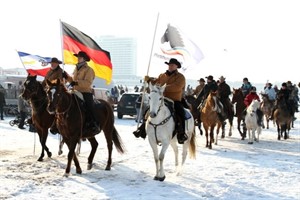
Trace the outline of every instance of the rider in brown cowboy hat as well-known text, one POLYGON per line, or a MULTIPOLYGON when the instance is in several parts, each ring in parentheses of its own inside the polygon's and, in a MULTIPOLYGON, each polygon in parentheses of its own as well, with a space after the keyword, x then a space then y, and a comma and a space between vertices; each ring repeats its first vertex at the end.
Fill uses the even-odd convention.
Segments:
MULTIPOLYGON (((161 73, 158 77, 159 78, 150 78, 149 76, 145 76, 144 80, 147 82, 151 82, 153 84, 158 84, 162 86, 162 85, 166 84, 166 87, 164 92, 164 96, 173 100, 174 101, 174 105, 176 116, 180 118, 176 120, 176 127, 178 143, 183 144, 187 139, 188 138, 185 132, 185 117, 184 119, 185 113, 184 108, 182 102, 183 94, 185 87, 186 81, 184 75, 177 71, 180 67, 181 69, 181 64, 177 59, 173 58, 172 57, 169 61, 164 63, 168 65, 168 69, 165 73, 161 73)), ((139 137, 141 134, 145 132, 145 122, 143 122, 143 124, 139 127, 137 131, 134 131, 134 135, 139 137)))
POLYGON ((101 129, 100 130, 99 124, 96 119, 96 115, 94 105, 93 95, 92 91, 93 87, 92 86, 95 76, 94 70, 86 63, 91 60, 90 59, 86 52, 80 50, 77 54, 73 54, 78 58, 78 62, 74 70, 73 77, 69 77, 68 80, 70 82, 70 86, 71 86, 76 90, 82 93, 85 101, 88 112, 91 113, 92 120, 91 124, 90 122, 92 133, 95 134, 99 133, 101 129))

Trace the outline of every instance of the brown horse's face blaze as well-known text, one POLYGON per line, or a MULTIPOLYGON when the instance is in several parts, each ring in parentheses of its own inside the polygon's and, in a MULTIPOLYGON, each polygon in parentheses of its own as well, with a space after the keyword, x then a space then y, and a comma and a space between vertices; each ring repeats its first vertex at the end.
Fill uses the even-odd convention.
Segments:
POLYGON ((47 94, 48 100, 48 104, 47 109, 50 114, 54 114, 57 106, 58 105, 59 97, 58 87, 54 85, 50 85, 48 84, 47 94))

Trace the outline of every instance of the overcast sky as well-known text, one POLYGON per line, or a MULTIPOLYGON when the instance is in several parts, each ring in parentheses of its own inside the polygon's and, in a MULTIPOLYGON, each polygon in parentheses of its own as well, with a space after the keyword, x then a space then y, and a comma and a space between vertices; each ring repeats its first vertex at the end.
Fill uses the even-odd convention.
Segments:
MULTIPOLYGON (((10 0, 1 3, 0 21, 1 33, 0 41, 1 67, 23 67, 17 55, 16 50, 39 55, 61 58, 60 19, 84 32, 92 37, 104 35, 109 35, 137 37, 138 41, 138 75, 146 75, 157 16, 160 12, 160 18, 166 17, 179 26, 201 49, 205 57, 194 70, 186 75, 187 78, 198 79, 211 74, 217 78, 222 75, 230 81, 240 81, 246 76, 253 82, 281 82, 290 80, 294 83, 299 83, 300 49, 300 31, 299 27, 300 13, 300 6, 297 0, 212 0, 208 1, 200 0, 191 1, 167 0, 135 1, 131 0, 123 1, 66 0, 62 1, 54 0, 10 0)), ((149 73, 154 76, 166 69, 160 67, 156 68, 151 66, 149 73)))

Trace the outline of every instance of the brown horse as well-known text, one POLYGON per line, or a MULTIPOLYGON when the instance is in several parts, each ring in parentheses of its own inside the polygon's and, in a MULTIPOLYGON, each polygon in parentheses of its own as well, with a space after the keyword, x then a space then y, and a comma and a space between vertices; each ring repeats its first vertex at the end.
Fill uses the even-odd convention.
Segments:
POLYGON ((28 75, 23 85, 24 85, 24 89, 22 94, 21 95, 25 100, 29 101, 32 109, 31 114, 32 112, 32 121, 34 125, 39 136, 39 139, 42 147, 42 151, 40 156, 37 161, 43 161, 44 156, 44 152, 45 150, 49 158, 53 155, 52 154, 46 145, 46 143, 48 135, 48 130, 52 124, 55 118, 55 116, 48 113, 47 108, 48 101, 46 93, 43 88, 42 84, 38 81, 36 79, 37 76, 32 76, 28 75))
POLYGON ((269 118, 271 117, 273 106, 274 108, 274 101, 270 100, 268 94, 261 93, 263 94, 261 94, 262 98, 261 109, 264 114, 267 124, 266 122, 266 128, 269 129, 269 118))
POLYGON ((206 147, 209 147, 207 148, 212 149, 212 144, 214 141, 217 146, 218 135, 219 131, 222 126, 222 124, 219 120, 217 112, 217 109, 219 109, 217 103, 217 93, 215 92, 210 92, 210 93, 207 98, 204 107, 200 110, 201 114, 201 120, 203 124, 203 126, 205 130, 206 142, 206 147), (217 126, 216 138, 214 140, 214 128, 217 126), (209 133, 209 137, 208 135, 209 133))
POLYGON ((277 95, 277 108, 274 113, 274 121, 276 122, 278 134, 278 140, 280 140, 282 136, 284 139, 288 139, 289 137, 289 132, 291 128, 291 124, 293 120, 293 116, 291 113, 290 109, 288 109, 288 106, 283 95, 277 95), (283 135, 284 132, 284 137, 283 135))
POLYGON ((234 115, 238 118, 237 119, 238 130, 242 138, 242 140, 244 140, 246 136, 247 130, 245 126, 245 125, 243 125, 243 133, 240 128, 242 120, 244 124, 245 118, 245 112, 246 106, 244 103, 244 97, 241 89, 235 89, 233 88, 232 104, 235 104, 235 108, 236 114, 234 115))
MULTIPOLYGON (((64 85, 59 79, 52 82, 47 81, 48 91, 47 89, 47 94, 49 101, 47 109, 48 109, 49 113, 55 113, 57 119, 56 123, 60 133, 61 134, 69 149, 67 166, 65 170, 65 175, 68 176, 70 172, 72 159, 73 159, 76 167, 76 173, 82 173, 76 154, 74 152, 78 141, 82 138, 87 138, 91 144, 92 149, 88 158, 88 169, 91 169, 94 156, 96 152, 98 144, 94 136, 85 126, 89 116, 85 112, 84 102, 74 94, 70 93, 64 85)), ((124 149, 122 141, 114 125, 114 117, 113 110, 110 104, 104 100, 100 100, 95 106, 97 119, 99 124, 105 135, 108 151, 108 161, 105 170, 110 170, 112 162, 111 158, 112 154, 113 142, 119 153, 124 153, 124 149)))

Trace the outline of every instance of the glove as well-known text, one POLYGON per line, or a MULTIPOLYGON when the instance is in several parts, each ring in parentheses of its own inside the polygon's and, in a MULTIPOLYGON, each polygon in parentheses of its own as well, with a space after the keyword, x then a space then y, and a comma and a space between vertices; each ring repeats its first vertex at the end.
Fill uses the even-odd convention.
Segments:
POLYGON ((147 74, 144 78, 144 81, 147 82, 151 79, 150 78, 147 74))
POLYGON ((68 78, 68 75, 66 71, 65 70, 62 74, 62 77, 66 79, 68 78))
POLYGON ((79 84, 77 83, 79 82, 74 81, 73 80, 70 84, 71 88, 72 87, 79 84))

